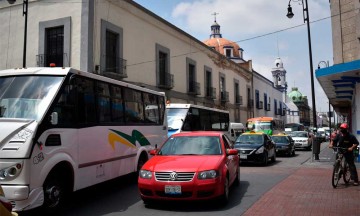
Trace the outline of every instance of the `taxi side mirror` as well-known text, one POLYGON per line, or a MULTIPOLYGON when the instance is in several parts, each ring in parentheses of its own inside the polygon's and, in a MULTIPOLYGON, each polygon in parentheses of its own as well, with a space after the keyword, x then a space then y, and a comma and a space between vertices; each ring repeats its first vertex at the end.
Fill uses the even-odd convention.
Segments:
POLYGON ((227 149, 226 152, 227 155, 237 155, 238 154, 238 150, 236 149, 227 149))
POLYGON ((156 155, 157 151, 157 149, 152 149, 154 150, 150 150, 149 153, 149 154, 153 156, 156 155))

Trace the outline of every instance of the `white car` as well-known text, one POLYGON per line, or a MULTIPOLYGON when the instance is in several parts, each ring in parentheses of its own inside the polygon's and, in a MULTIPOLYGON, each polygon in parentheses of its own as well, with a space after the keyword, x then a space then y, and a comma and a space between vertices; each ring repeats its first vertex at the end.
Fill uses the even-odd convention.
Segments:
POLYGON ((308 133, 310 132, 304 131, 293 131, 290 135, 293 139, 294 140, 295 148, 302 148, 304 149, 311 150, 312 144, 312 140, 313 142, 312 136, 308 133))

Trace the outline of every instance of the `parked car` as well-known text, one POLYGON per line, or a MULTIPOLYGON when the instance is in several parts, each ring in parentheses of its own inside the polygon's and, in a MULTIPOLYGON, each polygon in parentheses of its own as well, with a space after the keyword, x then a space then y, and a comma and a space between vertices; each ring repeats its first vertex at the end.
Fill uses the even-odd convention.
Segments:
POLYGON ((9 200, 8 201, 5 197, 5 195, 3 190, 0 184, 0 216, 17 216, 18 214, 14 212, 12 212, 12 205, 9 200))
POLYGON ((243 134, 239 136, 235 142, 235 148, 239 150, 240 161, 258 163, 260 163, 266 167, 270 158, 272 162, 276 162, 276 145, 268 135, 262 132, 258 132, 250 131, 243 134))
POLYGON ((229 189, 232 184, 236 185, 240 184, 240 173, 238 151, 231 146, 231 141, 223 132, 207 131, 199 132, 185 132, 174 134, 164 143, 160 149, 151 150, 150 153, 153 157, 145 163, 139 172, 138 185, 140 195, 145 204, 161 200, 204 200, 220 198, 222 204, 226 204, 229 198, 229 189))
POLYGON ((272 140, 275 142, 276 146, 276 154, 278 155, 282 154, 283 155, 291 156, 295 156, 295 146, 294 141, 291 136, 285 133, 280 133, 282 134, 278 134, 271 136, 272 140))
POLYGON ((295 143, 295 148, 300 148, 308 150, 311 150, 314 137, 309 132, 305 131, 294 131, 290 134, 295 143))

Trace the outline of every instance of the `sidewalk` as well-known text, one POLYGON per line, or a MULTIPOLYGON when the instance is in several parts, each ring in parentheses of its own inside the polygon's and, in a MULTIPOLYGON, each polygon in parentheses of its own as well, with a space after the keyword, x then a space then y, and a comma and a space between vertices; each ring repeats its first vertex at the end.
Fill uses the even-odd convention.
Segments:
MULTIPOLYGON (((331 158, 332 154, 331 150, 327 150, 327 145, 323 144, 321 148, 320 157, 320 161, 314 161, 308 160, 296 171, 292 175, 285 179, 266 193, 252 206, 242 215, 248 216, 259 215, 275 215, 279 216, 296 215, 328 216, 337 215, 344 215, 351 216, 360 215, 360 186, 345 185, 341 179, 338 186, 335 190, 331 185, 332 171, 332 162, 331 158)), ((359 175, 360 173, 360 164, 356 163, 359 175)))

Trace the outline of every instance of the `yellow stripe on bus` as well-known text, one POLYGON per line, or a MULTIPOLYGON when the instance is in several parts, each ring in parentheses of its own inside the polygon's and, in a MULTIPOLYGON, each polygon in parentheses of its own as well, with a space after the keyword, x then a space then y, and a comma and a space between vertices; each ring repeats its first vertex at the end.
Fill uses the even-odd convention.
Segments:
POLYGON ((115 149, 115 142, 118 142, 122 144, 132 148, 136 148, 136 146, 135 146, 130 142, 122 137, 114 133, 109 133, 108 138, 109 142, 113 149, 114 151, 115 149))

